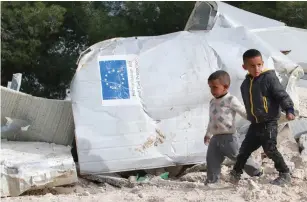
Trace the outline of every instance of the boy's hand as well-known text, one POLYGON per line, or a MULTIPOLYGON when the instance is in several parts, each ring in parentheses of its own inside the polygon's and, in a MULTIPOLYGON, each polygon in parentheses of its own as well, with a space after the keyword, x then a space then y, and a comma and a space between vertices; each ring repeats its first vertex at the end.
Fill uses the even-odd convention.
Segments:
POLYGON ((204 139, 204 144, 207 145, 209 144, 211 138, 209 136, 205 136, 204 139))
POLYGON ((295 119, 295 115, 291 114, 293 113, 288 113, 286 116, 287 120, 294 120, 295 119))

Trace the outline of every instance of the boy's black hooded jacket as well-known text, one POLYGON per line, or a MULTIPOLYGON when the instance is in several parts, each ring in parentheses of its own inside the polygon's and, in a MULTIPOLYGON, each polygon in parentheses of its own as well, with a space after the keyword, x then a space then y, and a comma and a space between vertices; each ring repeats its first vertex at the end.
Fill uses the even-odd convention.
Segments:
POLYGON ((276 75, 274 70, 266 70, 261 73, 258 77, 254 78, 248 74, 243 82, 241 86, 241 92, 242 96, 245 106, 247 115, 247 119, 253 123, 260 123, 272 121, 277 121, 280 117, 280 107, 288 113, 294 113, 294 105, 289 95, 284 89, 279 81, 278 77, 276 75))

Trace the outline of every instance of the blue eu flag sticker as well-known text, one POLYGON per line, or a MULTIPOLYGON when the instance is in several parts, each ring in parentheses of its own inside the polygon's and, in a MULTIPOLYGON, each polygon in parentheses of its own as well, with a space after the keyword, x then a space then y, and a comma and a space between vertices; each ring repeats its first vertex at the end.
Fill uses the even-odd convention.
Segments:
POLYGON ((99 61, 100 74, 101 76, 102 94, 103 100, 113 100, 126 99, 130 99, 130 96, 128 78, 127 67, 126 60, 108 60, 106 61, 99 61))

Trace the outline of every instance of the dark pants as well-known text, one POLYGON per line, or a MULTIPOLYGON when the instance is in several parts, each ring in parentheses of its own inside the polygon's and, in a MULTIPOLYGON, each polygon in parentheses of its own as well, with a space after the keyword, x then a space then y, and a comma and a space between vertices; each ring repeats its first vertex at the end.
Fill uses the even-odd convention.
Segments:
POLYGON ((256 151, 261 145, 265 153, 272 160, 277 171, 281 173, 289 173, 289 169, 280 153, 277 149, 277 143, 278 125, 276 121, 271 122, 251 124, 246 135, 245 139, 244 139, 240 148, 236 163, 233 169, 238 175, 243 173, 243 169, 246 163, 252 152, 256 151))
MULTIPOLYGON (((221 170, 221 166, 226 157, 227 157, 231 160, 235 161, 239 152, 239 142, 238 138, 236 134, 221 134, 219 135, 214 135, 211 139, 208 147, 206 160, 207 162, 207 180, 211 182, 213 182, 217 181, 220 177, 221 170)), ((254 176, 260 172, 260 166, 259 166, 250 158, 249 157, 244 168, 245 172, 250 176, 254 176)))

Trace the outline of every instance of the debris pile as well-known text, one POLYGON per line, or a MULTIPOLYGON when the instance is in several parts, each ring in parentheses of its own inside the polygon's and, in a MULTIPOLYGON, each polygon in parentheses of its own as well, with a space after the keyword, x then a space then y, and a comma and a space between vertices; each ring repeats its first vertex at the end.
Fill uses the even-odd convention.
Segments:
POLYGON ((78 181, 75 164, 70 152, 70 147, 46 143, 36 142, 18 142, 2 140, 1 145, 1 196, 17 196, 29 190, 38 189, 42 189, 48 187, 52 187, 75 183, 78 181))
POLYGON ((285 187, 280 187, 269 184, 270 180, 274 179, 277 175, 272 161, 267 158, 261 158, 262 149, 258 149, 253 155, 256 161, 262 164, 265 170, 265 175, 258 177, 250 177, 245 174, 239 184, 236 188, 227 182, 228 174, 233 165, 225 164, 222 166, 221 183, 214 186, 205 186, 203 182, 206 177, 206 165, 202 164, 191 166, 181 166, 177 169, 171 169, 177 171, 177 176, 171 176, 171 172, 166 172, 170 168, 163 168, 139 171, 131 171, 126 173, 122 173, 98 175, 92 175, 82 176, 77 183, 67 186, 46 188, 39 191, 29 191, 23 196, 12 198, 3 198, 2 201, 34 201, 75 200, 98 201, 103 198, 106 201, 190 201, 200 200, 203 201, 255 201, 264 200, 287 201, 306 201, 307 197, 306 189, 307 187, 307 167, 306 154, 300 151, 302 140, 297 142, 293 137, 290 128, 286 126, 280 133, 278 139, 278 145, 280 150, 292 171, 292 184, 285 187))

